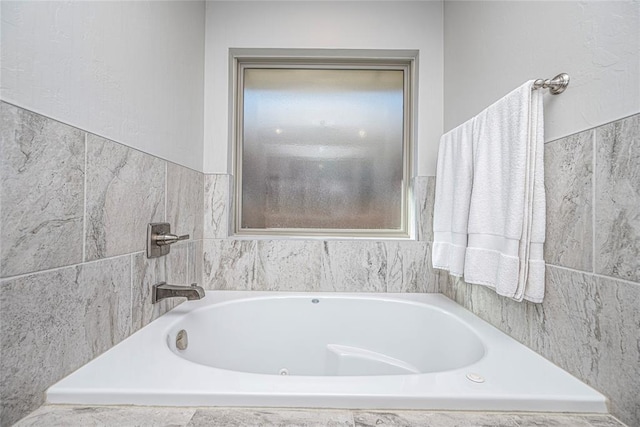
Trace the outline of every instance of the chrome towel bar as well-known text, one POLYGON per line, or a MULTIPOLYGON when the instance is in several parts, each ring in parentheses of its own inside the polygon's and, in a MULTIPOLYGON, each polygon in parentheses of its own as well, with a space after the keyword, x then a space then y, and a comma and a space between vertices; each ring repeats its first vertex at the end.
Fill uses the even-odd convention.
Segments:
POLYGON ((562 93, 566 89, 569 84, 570 79, 568 73, 561 73, 556 76, 552 79, 538 79, 534 81, 533 85, 533 89, 549 88, 551 94, 556 95, 562 93))

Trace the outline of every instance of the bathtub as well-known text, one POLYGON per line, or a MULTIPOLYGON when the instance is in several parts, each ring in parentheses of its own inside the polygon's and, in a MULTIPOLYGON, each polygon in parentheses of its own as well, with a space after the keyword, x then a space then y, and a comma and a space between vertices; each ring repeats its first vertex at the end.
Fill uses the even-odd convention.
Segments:
POLYGON ((205 299, 185 302, 48 389, 47 402, 55 404, 202 406, 303 407, 397 409, 575 412, 607 412, 605 397, 447 298, 438 294, 386 294, 286 293, 207 291, 205 299))

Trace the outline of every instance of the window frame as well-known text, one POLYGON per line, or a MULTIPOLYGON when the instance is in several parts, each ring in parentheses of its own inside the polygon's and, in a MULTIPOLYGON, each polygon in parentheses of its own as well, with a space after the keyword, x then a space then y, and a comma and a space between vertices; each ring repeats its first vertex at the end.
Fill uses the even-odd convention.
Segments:
POLYGON ((378 239, 415 239, 416 227, 412 188, 412 179, 414 170, 415 148, 414 141, 416 121, 417 69, 418 52, 405 50, 340 50, 278 49, 230 49, 230 129, 229 136, 233 182, 231 217, 231 231, 234 238, 267 238, 378 239), (346 69, 399 70, 403 71, 403 106, 402 169, 403 167, 400 229, 345 229, 267 228, 261 229, 241 227, 242 213, 243 115, 244 110, 243 97, 243 71, 248 68, 299 69, 346 69))

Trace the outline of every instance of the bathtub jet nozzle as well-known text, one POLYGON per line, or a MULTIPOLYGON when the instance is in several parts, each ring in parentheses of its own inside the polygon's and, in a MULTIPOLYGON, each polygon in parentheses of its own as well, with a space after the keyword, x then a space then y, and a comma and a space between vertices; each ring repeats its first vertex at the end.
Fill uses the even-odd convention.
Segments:
POLYGON ((161 282, 152 286, 152 303, 154 304, 166 298, 181 297, 185 297, 189 300, 197 300, 201 299, 205 296, 205 292, 203 288, 194 283, 189 286, 185 285, 170 285, 165 282, 161 282))

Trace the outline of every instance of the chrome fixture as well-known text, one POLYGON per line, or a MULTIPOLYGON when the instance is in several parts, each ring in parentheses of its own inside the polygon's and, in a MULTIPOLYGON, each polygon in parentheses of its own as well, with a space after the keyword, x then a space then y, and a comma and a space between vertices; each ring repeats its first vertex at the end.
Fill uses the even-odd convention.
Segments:
POLYGON ((152 303, 154 304, 165 298, 181 297, 185 297, 189 300, 199 300, 205 296, 205 292, 203 288, 194 283, 189 286, 185 285, 170 285, 165 282, 161 282, 152 286, 152 303))
POLYGON ((177 241, 189 239, 189 234, 179 236, 171 233, 171 227, 169 223, 148 223, 147 238, 147 258, 153 258, 167 255, 170 251, 170 245, 177 242, 177 241))
POLYGON ((188 347, 188 335, 186 330, 182 329, 183 330, 180 330, 176 336, 176 348, 183 351, 188 347))
POLYGON ((568 73, 561 73, 556 76, 552 79, 538 79, 534 81, 533 85, 533 89, 548 88, 550 89, 549 92, 554 95, 560 94, 566 89, 569 84, 570 79, 568 73))

